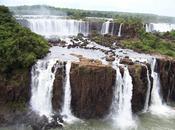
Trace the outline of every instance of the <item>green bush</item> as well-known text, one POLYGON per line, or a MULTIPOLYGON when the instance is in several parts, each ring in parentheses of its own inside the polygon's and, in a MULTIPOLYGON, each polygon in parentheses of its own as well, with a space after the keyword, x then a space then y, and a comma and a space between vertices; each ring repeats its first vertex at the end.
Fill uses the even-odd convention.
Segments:
POLYGON ((167 37, 162 37, 161 34, 158 34, 148 33, 143 30, 140 30, 139 32, 139 36, 138 38, 134 40, 132 39, 122 40, 122 45, 123 47, 132 49, 138 51, 149 53, 158 53, 163 55, 172 56, 170 57, 175 57, 175 41, 168 37, 171 33, 173 34, 174 32, 169 32, 169 35, 165 34, 166 36, 167 37))
POLYGON ((16 22, 8 8, 3 6, 0 6, 0 72, 9 72, 13 70, 13 69, 26 68, 30 67, 38 58, 41 58, 47 54, 49 47, 47 41, 42 37, 36 34, 35 34, 28 29, 23 27, 16 22))

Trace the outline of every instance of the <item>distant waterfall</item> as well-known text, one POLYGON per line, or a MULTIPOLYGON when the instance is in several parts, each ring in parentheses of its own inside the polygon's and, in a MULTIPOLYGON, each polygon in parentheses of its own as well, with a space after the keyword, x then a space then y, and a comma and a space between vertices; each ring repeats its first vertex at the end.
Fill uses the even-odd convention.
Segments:
POLYGON ((30 102, 32 110, 33 110, 41 115, 46 115, 48 118, 52 113, 52 102, 51 104, 52 92, 53 84, 55 77, 55 72, 52 72, 52 67, 55 65, 56 61, 54 60, 48 60, 50 61, 44 60, 40 60, 32 67, 31 76, 31 94, 32 94, 30 102))
POLYGON ((116 80, 114 96, 112 107, 112 118, 116 125, 120 128, 130 128, 135 127, 135 123, 133 118, 132 115, 131 103, 132 97, 132 90, 133 88, 132 79, 129 73, 129 71, 127 67, 124 67, 124 74, 123 79, 119 68, 119 67, 115 69, 117 74, 116 76, 116 80))
POLYGON ((66 75, 64 93, 64 103, 63 105, 61 114, 63 115, 63 119, 68 123, 72 123, 73 121, 78 120, 77 118, 72 115, 71 110, 71 91, 70 80, 70 76, 71 62, 68 61, 66 65, 66 75))
POLYGON ((148 109, 149 105, 150 94, 151 88, 151 83, 150 79, 149 70, 146 64, 145 66, 147 70, 147 82, 148 80, 147 87, 148 87, 147 90, 146 98, 145 102, 144 111, 145 113, 148 109))
POLYGON ((112 26, 111 35, 114 35, 114 30, 115 32, 114 28, 115 30, 115 23, 113 21, 112 26))
MULTIPOLYGON (((29 25, 28 25, 31 30, 36 33, 42 35, 46 37, 57 36, 73 36, 78 34, 79 33, 83 33, 81 34, 88 35, 89 33, 89 23, 81 20, 65 19, 63 19, 55 17, 51 17, 47 18, 43 17, 27 17, 26 19, 29 23, 29 25)), ((25 17, 24 18, 25 20, 25 17)))
POLYGON ((159 32, 164 32, 171 31, 175 29, 175 24, 165 23, 149 23, 151 24, 146 24, 146 32, 156 32, 154 31, 159 32))
POLYGON ((108 34, 109 32, 110 25, 110 21, 108 21, 102 24, 101 34, 108 34))
POLYGON ((145 25, 146 31, 147 32, 152 32, 151 25, 152 24, 147 24, 145 25))
POLYGON ((121 33, 123 24, 122 22, 119 27, 118 37, 121 37, 121 33))

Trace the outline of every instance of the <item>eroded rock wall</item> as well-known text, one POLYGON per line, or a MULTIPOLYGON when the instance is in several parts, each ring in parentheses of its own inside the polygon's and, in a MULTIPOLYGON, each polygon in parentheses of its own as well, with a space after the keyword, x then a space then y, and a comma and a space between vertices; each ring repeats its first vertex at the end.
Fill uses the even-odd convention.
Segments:
POLYGON ((161 86, 161 93, 165 102, 174 101, 175 101, 175 60, 168 59, 162 58, 164 59, 157 59, 157 65, 156 70, 159 74, 161 86))
POLYGON ((113 94, 113 88, 115 81, 115 70, 108 66, 102 65, 89 65, 78 63, 72 63, 72 66, 70 76, 71 81, 72 97, 71 103, 72 109, 72 111, 77 117, 82 118, 100 118, 106 115, 109 111, 110 106, 111 106, 113 94))

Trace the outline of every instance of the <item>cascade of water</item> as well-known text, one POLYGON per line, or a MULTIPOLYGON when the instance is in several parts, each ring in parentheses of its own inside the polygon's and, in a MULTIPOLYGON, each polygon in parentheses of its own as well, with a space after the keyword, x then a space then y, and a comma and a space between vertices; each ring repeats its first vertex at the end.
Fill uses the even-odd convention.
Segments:
POLYGON ((30 102, 32 110, 33 110, 41 115, 46 115, 48 118, 52 113, 52 105, 51 101, 52 95, 52 88, 55 77, 55 72, 52 72, 52 67, 55 65, 56 61, 54 60, 48 60, 50 61, 43 60, 39 60, 32 68, 31 75, 32 79, 31 80, 31 94, 32 94, 30 102))
POLYGON ((53 18, 48 19, 44 18, 27 18, 27 20, 29 23, 29 27, 32 31, 36 33, 47 37, 52 36, 68 36, 77 35, 79 33, 83 33, 81 34, 88 35, 89 33, 89 23, 84 21, 78 20, 63 19, 53 18))
POLYGON ((70 76, 71 62, 68 61, 66 65, 66 75, 64 93, 64 103, 62 108, 62 112, 61 113, 63 116, 64 121, 68 123, 72 123, 73 121, 78 120, 77 118, 72 115, 71 110, 71 104, 70 106, 71 102, 71 93, 70 80, 70 76))
POLYGON ((170 31, 175 29, 175 24, 165 23, 150 23, 146 31, 148 30, 148 32, 156 31, 161 32, 165 32, 170 31))
POLYGON ((116 77, 116 81, 115 88, 114 97, 112 105, 112 117, 113 121, 118 125, 116 126, 122 129, 125 129, 129 127, 131 127, 131 128, 136 126, 132 116, 131 104, 132 94, 133 85, 132 84, 132 79, 129 73, 129 71, 127 67, 124 67, 124 72, 123 79, 119 68, 120 67, 116 68, 116 73, 117 73, 116 77))
POLYGON ((145 113, 148 109, 149 105, 150 94, 151 88, 151 84, 149 72, 147 65, 145 65, 145 66, 147 70, 147 82, 148 80, 147 87, 148 87, 147 90, 146 98, 145 102, 144 111, 145 113))
POLYGON ((151 76, 152 74, 153 82, 153 86, 151 96, 151 103, 150 110, 152 114, 155 114, 159 116, 173 117, 175 115, 175 111, 170 107, 165 104, 163 104, 160 94, 160 80, 157 72, 153 71, 155 70, 156 63, 156 59, 154 59, 151 65, 152 72, 151 76))
POLYGON ((158 75, 159 74, 154 71, 155 70, 156 60, 155 58, 152 63, 151 68, 152 72, 151 75, 153 79, 153 83, 152 96, 152 100, 151 101, 153 105, 159 105, 159 106, 163 105, 162 102, 161 96, 160 95, 160 91, 159 93, 160 89, 160 81, 158 75))
POLYGON ((102 24, 101 34, 108 34, 109 33, 110 21, 108 21, 102 24))
POLYGON ((118 37, 122 37, 121 36, 122 27, 123 23, 121 23, 119 28, 118 37))
POLYGON ((151 32, 150 27, 150 25, 148 24, 146 24, 146 32, 151 32))
POLYGON ((112 26, 111 36, 112 35, 114 34, 114 29, 115 25, 113 21, 112 26))

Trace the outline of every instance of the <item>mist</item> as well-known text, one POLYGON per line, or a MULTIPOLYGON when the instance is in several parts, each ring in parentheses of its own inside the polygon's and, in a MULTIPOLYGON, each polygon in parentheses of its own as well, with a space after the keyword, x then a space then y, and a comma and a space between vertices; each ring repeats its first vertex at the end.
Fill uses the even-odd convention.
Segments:
POLYGON ((21 14, 22 15, 32 15, 30 14, 37 15, 57 15, 62 16, 66 16, 68 15, 64 12, 60 11, 59 10, 54 8, 50 8, 50 6, 38 5, 34 5, 36 6, 23 6, 15 8, 11 7, 10 8, 13 12, 15 15, 21 14))

